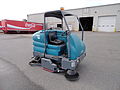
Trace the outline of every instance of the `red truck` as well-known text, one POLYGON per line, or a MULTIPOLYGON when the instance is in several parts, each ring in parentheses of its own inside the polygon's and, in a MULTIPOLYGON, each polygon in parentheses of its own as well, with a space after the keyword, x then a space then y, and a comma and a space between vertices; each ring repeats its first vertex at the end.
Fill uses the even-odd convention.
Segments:
POLYGON ((0 23, 0 30, 2 30, 1 20, 0 23))
POLYGON ((1 22, 0 20, 0 33, 3 33, 1 22))
POLYGON ((17 33, 23 33, 27 32, 32 33, 43 29, 43 23, 39 23, 29 22, 22 21, 10 20, 5 20, 7 19, 1 21, 2 31, 3 29, 4 33, 8 33, 12 32, 17 33))

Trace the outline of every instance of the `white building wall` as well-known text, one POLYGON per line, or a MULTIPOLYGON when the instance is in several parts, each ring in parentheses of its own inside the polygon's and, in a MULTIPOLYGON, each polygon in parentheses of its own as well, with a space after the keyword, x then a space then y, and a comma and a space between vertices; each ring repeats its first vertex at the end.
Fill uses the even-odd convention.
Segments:
POLYGON ((44 21, 44 13, 38 13, 36 14, 31 14, 27 15, 27 20, 28 22, 32 22, 43 23, 44 21))
POLYGON ((116 25, 116 31, 120 31, 120 10, 117 11, 117 12, 116 25))
MULTIPOLYGON (((76 9, 66 10, 65 11, 72 13, 78 16, 79 17, 93 17, 93 31, 97 31, 98 29, 98 17, 101 16, 107 16, 114 15, 118 16, 116 18, 116 31, 120 31, 120 3, 116 4, 106 5, 91 7, 81 8, 76 9)), ((44 20, 43 16, 43 12, 42 14, 32 14, 28 15, 28 21, 33 22, 42 22, 43 24, 43 18, 44 20)), ((68 22, 71 26, 72 23, 73 28, 72 26, 73 30, 78 30, 79 26, 74 24, 76 24, 76 21, 73 22, 72 19, 73 21, 72 17, 71 19, 69 18, 68 22)), ((53 20, 53 24, 58 23, 60 23, 54 19, 53 20)))
POLYGON ((93 31, 98 31, 98 17, 101 16, 109 16, 116 15, 117 16, 116 23, 116 29, 115 27, 116 31, 119 31, 120 29, 120 4, 114 4, 112 5, 106 5, 102 6, 90 7, 80 9, 72 10, 66 10, 69 11, 79 16, 80 17, 93 17, 93 31))

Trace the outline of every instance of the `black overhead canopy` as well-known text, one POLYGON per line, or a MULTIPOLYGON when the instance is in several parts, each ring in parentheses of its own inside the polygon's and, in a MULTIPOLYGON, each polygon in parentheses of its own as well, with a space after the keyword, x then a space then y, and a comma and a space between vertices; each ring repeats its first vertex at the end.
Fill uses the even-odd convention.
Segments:
POLYGON ((70 14, 64 11, 58 10, 57 11, 53 11, 47 12, 43 15, 46 17, 55 17, 61 19, 63 18, 63 14, 65 16, 75 16, 72 14, 70 14))

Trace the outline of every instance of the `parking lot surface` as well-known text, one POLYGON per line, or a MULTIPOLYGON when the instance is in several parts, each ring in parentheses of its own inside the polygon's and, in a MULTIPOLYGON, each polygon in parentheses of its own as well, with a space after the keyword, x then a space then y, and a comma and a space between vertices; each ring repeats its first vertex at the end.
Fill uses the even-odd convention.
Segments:
MULTIPOLYGON (((84 41, 86 45, 86 49, 87 55, 78 68, 78 71, 80 75, 80 79, 77 81, 72 82, 65 79, 64 75, 62 74, 56 74, 45 71, 40 67, 32 67, 28 65, 29 60, 32 56, 32 34, 4 34, 0 33, 0 59, 3 59, 8 61, 16 65, 21 71, 25 73, 25 74, 30 80, 44 88, 46 90, 120 90, 120 32, 111 33, 93 32, 85 32, 84 41)), ((74 32, 77 33, 80 37, 81 33, 79 32, 74 32)))

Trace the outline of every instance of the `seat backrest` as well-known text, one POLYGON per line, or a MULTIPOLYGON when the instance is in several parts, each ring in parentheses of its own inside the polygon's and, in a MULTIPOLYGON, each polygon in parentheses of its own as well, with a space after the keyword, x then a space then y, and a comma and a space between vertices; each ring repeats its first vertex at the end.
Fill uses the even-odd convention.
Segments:
POLYGON ((49 37, 49 41, 55 41, 53 40, 57 39, 57 32, 49 32, 48 37, 49 37))

